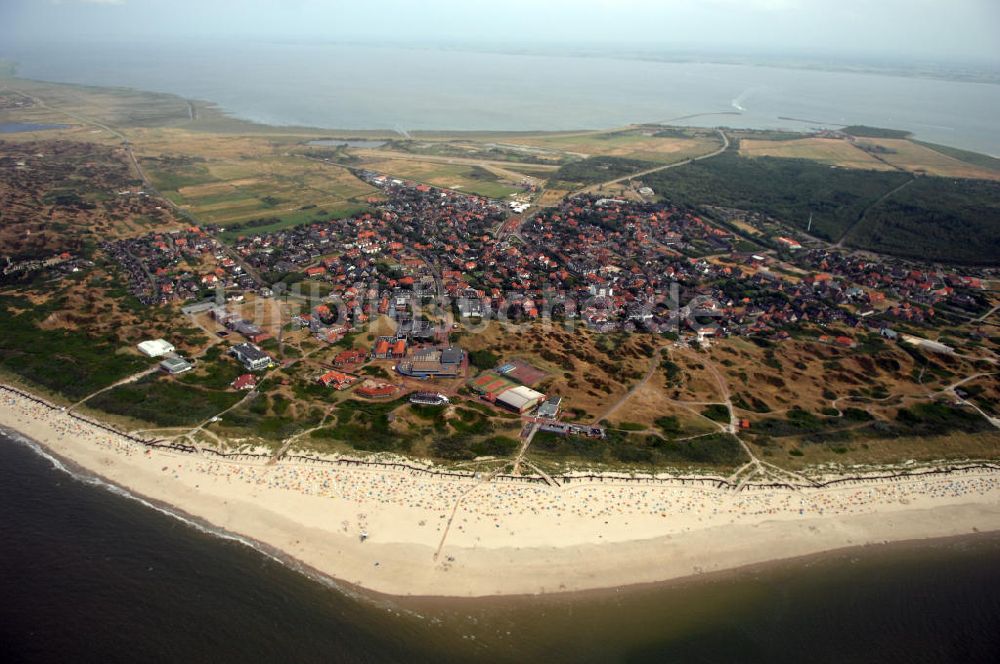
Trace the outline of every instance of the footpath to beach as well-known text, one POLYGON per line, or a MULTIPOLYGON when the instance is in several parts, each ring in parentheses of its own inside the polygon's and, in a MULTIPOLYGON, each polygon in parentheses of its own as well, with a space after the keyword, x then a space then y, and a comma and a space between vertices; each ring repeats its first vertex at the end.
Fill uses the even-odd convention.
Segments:
POLYGON ((849 478, 820 478, 819 486, 741 484, 734 488, 722 478, 633 479, 616 476, 562 477, 557 487, 545 482, 435 471, 418 465, 366 463, 358 460, 291 455, 273 464, 267 455, 231 455, 162 444, 128 435, 10 387, 0 386, 0 426, 32 439, 50 453, 139 496, 279 552, 323 575, 377 592, 396 595, 480 596, 572 591, 656 582, 852 546, 1000 530, 1000 464, 975 463, 849 478))

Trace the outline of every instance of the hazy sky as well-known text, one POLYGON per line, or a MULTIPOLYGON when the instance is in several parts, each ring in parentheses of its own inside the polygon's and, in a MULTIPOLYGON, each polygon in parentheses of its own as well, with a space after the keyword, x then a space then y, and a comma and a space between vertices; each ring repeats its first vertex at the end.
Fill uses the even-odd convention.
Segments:
POLYGON ((0 39, 9 43, 47 39, 210 37, 353 40, 374 40, 383 42, 460 41, 544 45, 636 42, 646 46, 704 51, 810 51, 856 55, 874 54, 935 60, 974 59, 1000 64, 1000 0, 489 0, 57 0, 0 0, 0 39))

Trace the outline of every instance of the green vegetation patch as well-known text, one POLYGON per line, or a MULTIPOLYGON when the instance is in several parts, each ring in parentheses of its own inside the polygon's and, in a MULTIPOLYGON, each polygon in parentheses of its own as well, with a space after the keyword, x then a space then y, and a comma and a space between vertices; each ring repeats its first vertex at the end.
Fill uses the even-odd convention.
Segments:
POLYGON ((827 240, 837 240, 864 214, 865 210, 890 191, 906 182, 910 175, 893 171, 864 171, 829 167, 810 160, 766 157, 745 158, 729 151, 719 156, 644 176, 644 182, 658 191, 669 192, 669 198, 676 204, 695 206, 708 205, 737 208, 762 213, 804 230, 813 215, 812 234, 827 240))
POLYGON ((585 159, 564 165, 552 176, 551 181, 555 183, 561 182, 570 187, 577 184, 586 185, 605 182, 630 175, 637 172, 656 167, 657 164, 640 160, 616 157, 600 156, 585 159))
POLYGON ((991 426, 986 419, 974 412, 953 407, 940 402, 918 404, 908 408, 900 409, 897 413, 895 421, 898 433, 909 435, 939 435, 954 431, 972 433, 989 430, 991 426))
POLYGON ((860 125, 852 125, 844 128, 840 131, 849 135, 857 137, 874 138, 897 139, 905 139, 911 137, 911 132, 903 130, 898 130, 860 125))
POLYGON ((100 337, 59 329, 41 329, 36 323, 46 317, 56 305, 33 308, 30 302, 5 297, 0 300, 0 366, 24 379, 73 399, 78 399, 149 367, 149 361, 136 355, 119 352, 121 344, 114 336, 100 337), (23 313, 15 314, 8 307, 31 308, 23 313))
POLYGON ((480 440, 472 440, 468 435, 458 434, 437 439, 432 443, 431 450, 435 457, 450 460, 470 460, 477 457, 490 456, 506 457, 511 455, 517 448, 519 444, 516 439, 505 436, 495 436, 480 440))
POLYGON ((1000 251, 1000 182, 981 180, 921 177, 870 211, 862 224, 850 234, 849 243, 854 246, 918 259, 977 264, 996 264, 1000 251))
POLYGON ((311 437, 315 439, 331 439, 340 441, 358 450, 377 452, 393 451, 398 452, 408 452, 412 446, 413 438, 399 435, 391 430, 389 417, 390 413, 404 403, 404 398, 386 402, 369 402, 352 399, 337 405, 335 417, 336 424, 312 432, 311 437))
POLYGON ((280 395, 269 396, 262 394, 251 401, 227 413, 217 426, 224 430, 229 435, 233 435, 232 429, 243 429, 238 435, 242 436, 247 434, 274 441, 284 440, 303 430, 318 425, 323 413, 317 408, 313 408, 304 415, 298 416, 289 413, 290 401, 280 395))
POLYGON ((539 431, 532 440, 531 447, 532 453, 539 453, 549 456, 568 458, 578 458, 593 461, 604 461, 607 455, 608 447, 607 442, 599 439, 574 436, 563 436, 553 432, 539 431))
MULTIPOLYGON (((635 466, 688 467, 733 467, 747 460, 745 452, 737 439, 729 434, 717 433, 682 441, 665 439, 657 435, 645 435, 631 434, 610 429, 606 440, 575 436, 563 436, 550 432, 539 432, 534 438, 530 449, 531 453, 550 459, 574 460, 635 466)), ((660 429, 673 433, 673 419, 664 417, 660 429)))
POLYGON ((732 467, 747 462, 748 457, 736 437, 730 434, 718 433, 691 439, 687 441, 671 441, 659 439, 652 446, 664 464, 721 466, 732 467))
POLYGON ((225 230, 219 235, 225 242, 230 242, 242 236, 262 235, 297 226, 306 225, 344 218, 359 214, 369 209, 367 205, 347 202, 319 209, 310 207, 276 215, 254 219, 248 221, 225 225, 225 230))
POLYGON ((703 416, 714 421, 722 423, 729 423, 731 418, 729 409, 723 404, 712 404, 703 409, 701 413, 703 416))
POLYGON ((153 375, 132 384, 123 385, 97 395, 88 401, 86 405, 109 413, 133 418, 167 427, 192 425, 202 422, 235 405, 245 395, 232 392, 224 392, 194 388, 167 377, 153 375))
POLYGON ((142 158, 143 165, 158 189, 176 191, 184 187, 219 181, 216 177, 211 174, 203 158, 183 156, 161 156, 161 157, 142 158))
POLYGON ((498 366, 501 357, 489 350, 484 349, 482 350, 469 351, 469 361, 471 365, 481 370, 488 370, 498 366))

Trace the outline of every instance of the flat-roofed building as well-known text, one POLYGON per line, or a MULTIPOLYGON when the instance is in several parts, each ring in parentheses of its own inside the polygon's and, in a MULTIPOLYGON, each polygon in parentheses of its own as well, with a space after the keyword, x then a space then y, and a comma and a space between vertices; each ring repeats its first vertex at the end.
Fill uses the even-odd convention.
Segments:
POLYGON ((247 370, 252 371, 256 371, 266 369, 272 364, 273 360, 268 354, 258 347, 250 343, 242 343, 232 348, 230 352, 236 359, 242 363, 247 370))
POLYGON ((523 385, 507 389, 496 397, 496 403, 519 413, 524 413, 529 411, 545 398, 545 395, 523 385))
POLYGON ((175 351, 175 347, 168 342, 162 339, 157 339, 153 340, 149 340, 139 343, 137 347, 140 352, 148 357, 160 357, 166 355, 175 351))
POLYGON ((537 415, 541 418, 554 419, 558 414, 560 409, 562 398, 557 396, 554 396, 543 402, 539 407, 537 415))
POLYGON ((465 356, 464 350, 457 347, 449 347, 444 349, 431 348, 417 351, 409 358, 398 363, 396 369, 400 374, 423 378, 436 377, 455 377, 461 373, 465 356))
POLYGON ((193 367, 188 361, 181 357, 175 356, 167 358, 160 362, 161 369, 170 374, 178 374, 190 371, 193 367))

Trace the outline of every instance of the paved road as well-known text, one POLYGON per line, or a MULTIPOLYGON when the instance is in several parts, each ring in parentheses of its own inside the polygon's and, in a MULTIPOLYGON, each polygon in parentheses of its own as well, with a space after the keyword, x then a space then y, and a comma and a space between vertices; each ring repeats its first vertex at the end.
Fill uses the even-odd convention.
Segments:
MULTIPOLYGON (((730 142, 725 132, 720 129, 716 129, 723 142, 722 147, 718 150, 682 161, 655 167, 587 187, 567 194, 564 199, 571 198, 582 194, 595 192, 604 187, 665 170, 682 166, 698 161, 714 157, 723 153, 730 147, 730 142)), ((515 237, 524 244, 528 244, 521 234, 521 229, 526 220, 544 210, 558 207, 560 201, 547 206, 536 207, 532 206, 530 211, 509 218, 507 222, 500 227, 497 237, 499 239, 506 234, 508 238, 515 237)))
POLYGON ((722 129, 715 129, 723 141, 723 146, 716 151, 678 162, 664 165, 631 174, 588 187, 573 193, 571 196, 597 191, 601 188, 622 182, 643 177, 647 175, 669 169, 684 166, 705 159, 711 158, 719 155, 725 152, 729 148, 730 144, 728 137, 722 129))

